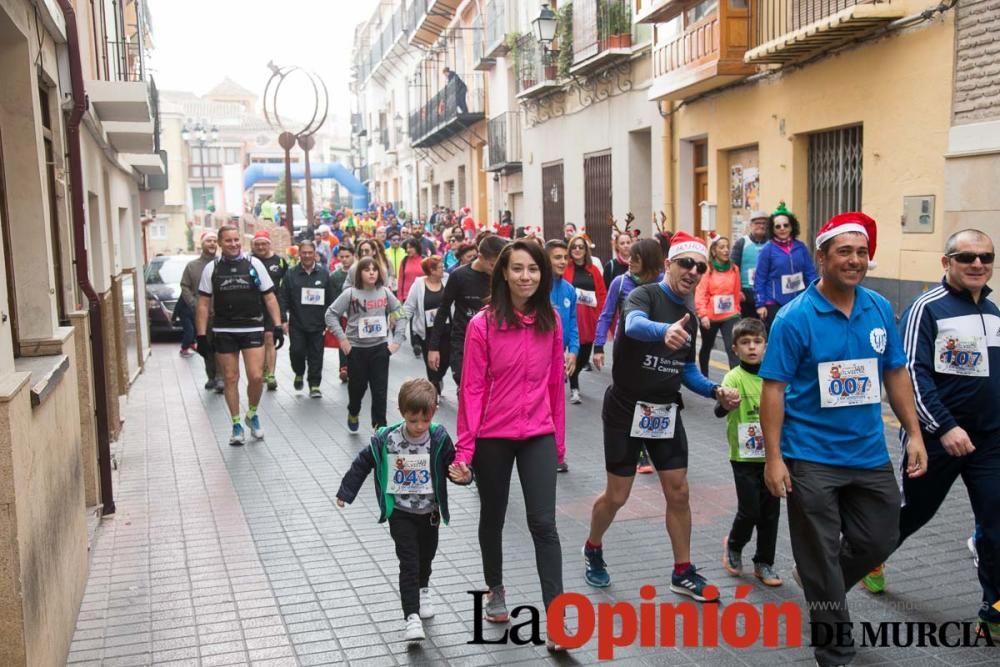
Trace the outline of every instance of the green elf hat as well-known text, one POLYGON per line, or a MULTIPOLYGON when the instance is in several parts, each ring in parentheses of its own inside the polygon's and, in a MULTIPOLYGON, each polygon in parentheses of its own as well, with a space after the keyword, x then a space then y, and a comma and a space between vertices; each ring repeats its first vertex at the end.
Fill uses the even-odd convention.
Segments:
POLYGON ((773 211, 772 216, 782 215, 790 217, 794 215, 786 208, 785 200, 781 200, 777 208, 773 211))

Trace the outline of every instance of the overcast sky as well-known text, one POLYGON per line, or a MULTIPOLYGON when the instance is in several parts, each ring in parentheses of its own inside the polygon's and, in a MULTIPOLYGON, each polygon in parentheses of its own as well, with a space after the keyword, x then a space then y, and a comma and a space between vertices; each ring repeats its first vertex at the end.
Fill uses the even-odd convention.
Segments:
MULTIPOLYGON (((344 123, 348 122, 350 107, 349 84, 354 27, 371 15, 379 0, 337 0, 324 2, 312 0, 148 0, 153 26, 153 71, 159 88, 205 93, 227 76, 261 96, 270 74, 265 65, 271 60, 280 65, 295 65, 318 72, 329 89, 331 115, 336 113, 344 123)), ((307 95, 303 87, 290 79, 282 88, 282 96, 290 94, 287 112, 282 101, 281 116, 310 118, 312 93, 307 95)))

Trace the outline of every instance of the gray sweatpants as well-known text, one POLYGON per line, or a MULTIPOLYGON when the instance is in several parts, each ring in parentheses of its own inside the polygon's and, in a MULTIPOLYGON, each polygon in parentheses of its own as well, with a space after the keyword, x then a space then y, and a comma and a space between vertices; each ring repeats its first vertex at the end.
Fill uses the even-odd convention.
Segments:
POLYGON ((898 540, 900 503, 900 495, 891 462, 875 469, 855 469, 787 459, 793 489, 788 498, 788 514, 792 550, 809 608, 817 663, 822 667, 845 664, 851 661, 856 651, 849 631, 850 617, 845 596, 871 569, 880 564, 892 553, 898 540), (847 634, 838 635, 838 628, 846 628, 847 634))

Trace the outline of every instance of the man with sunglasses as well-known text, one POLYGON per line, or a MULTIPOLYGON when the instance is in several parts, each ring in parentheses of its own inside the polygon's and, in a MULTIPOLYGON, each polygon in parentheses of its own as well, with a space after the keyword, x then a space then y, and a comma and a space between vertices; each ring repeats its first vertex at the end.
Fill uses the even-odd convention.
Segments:
POLYGON ((663 282, 637 286, 627 298, 613 350, 612 384, 606 392, 602 411, 607 487, 594 503, 589 536, 584 548, 586 583, 596 587, 607 587, 611 580, 604 561, 602 538, 630 495, 641 450, 644 444, 658 475, 666 502, 666 525, 673 553, 671 591, 704 602, 718 599, 707 590, 708 583, 690 561, 691 519, 687 479, 688 445, 680 413, 682 409, 681 385, 703 396, 717 399, 728 410, 735 409, 740 400, 738 391, 716 385, 702 375, 695 359, 698 320, 688 302, 707 269, 708 254, 705 242, 682 231, 672 236, 663 282))
MULTIPOLYGON (((1000 613, 993 606, 1000 597, 1000 463, 1000 309, 988 298, 995 257, 994 245, 988 234, 969 228, 952 234, 946 241, 942 264, 946 274, 939 286, 919 296, 904 313, 900 326, 909 370, 915 390, 917 412, 928 455, 928 472, 922 477, 902 479, 904 502, 899 521, 899 545, 934 516, 958 476, 963 477, 976 520, 975 548, 978 555, 978 572, 983 594, 979 617, 995 638, 1000 636, 1000 613)), ((884 576, 879 567, 865 578, 866 588, 873 592, 884 591, 884 576)), ((905 447, 909 437, 902 431, 901 440, 905 447)))

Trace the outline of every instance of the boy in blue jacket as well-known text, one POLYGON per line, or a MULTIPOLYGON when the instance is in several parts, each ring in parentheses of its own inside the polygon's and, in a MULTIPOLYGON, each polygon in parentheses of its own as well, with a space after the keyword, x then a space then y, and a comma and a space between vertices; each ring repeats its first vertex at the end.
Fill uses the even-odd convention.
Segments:
POLYGON ((398 407, 405 421, 378 429, 367 448, 361 450, 343 479, 337 494, 336 505, 341 508, 353 501, 368 475, 374 470, 375 491, 380 510, 379 523, 388 521, 400 567, 399 584, 403 612, 406 623, 404 637, 406 641, 419 641, 427 638, 421 621, 434 615, 429 584, 432 562, 437 550, 439 524, 449 520, 446 479, 450 477, 454 483, 465 484, 471 483, 471 471, 462 472, 450 467, 455 457, 454 445, 445 428, 432 422, 437 403, 437 391, 427 379, 413 379, 403 383, 398 396, 398 407))

